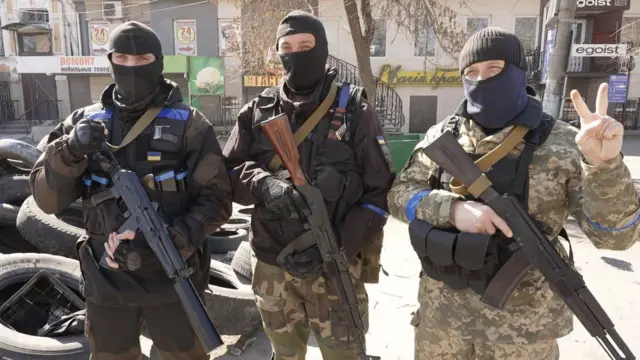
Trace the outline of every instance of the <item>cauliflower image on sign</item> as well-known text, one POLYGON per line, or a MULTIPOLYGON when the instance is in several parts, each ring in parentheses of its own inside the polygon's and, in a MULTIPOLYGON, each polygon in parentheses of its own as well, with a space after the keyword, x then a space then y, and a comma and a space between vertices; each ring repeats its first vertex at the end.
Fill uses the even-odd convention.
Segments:
POLYGON ((221 77, 219 70, 213 67, 205 67, 199 71, 194 81, 197 87, 208 92, 213 93, 220 83, 221 77))

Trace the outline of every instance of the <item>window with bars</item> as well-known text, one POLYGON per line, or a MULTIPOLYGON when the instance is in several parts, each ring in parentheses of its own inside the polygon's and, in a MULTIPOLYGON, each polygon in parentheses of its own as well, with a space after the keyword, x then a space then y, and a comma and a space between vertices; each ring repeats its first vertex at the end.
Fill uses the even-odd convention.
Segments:
POLYGON ((372 41, 370 47, 370 57, 386 57, 386 21, 383 19, 374 19, 374 33, 372 41))
POLYGON ((466 27, 467 37, 471 37, 472 35, 478 31, 488 27, 489 25, 489 17, 467 17, 466 20, 466 27))
POLYGON ((416 24, 416 28, 414 32, 415 36, 414 51, 414 56, 423 57, 434 57, 436 54, 436 36, 434 28, 425 20, 416 24))
POLYGON ((625 43, 629 45, 630 49, 635 49, 640 48, 640 15, 635 17, 623 17, 620 38, 620 43, 625 43))
POLYGON ((49 13, 47 9, 25 9, 21 11, 21 22, 26 23, 42 22, 49 23, 49 13))

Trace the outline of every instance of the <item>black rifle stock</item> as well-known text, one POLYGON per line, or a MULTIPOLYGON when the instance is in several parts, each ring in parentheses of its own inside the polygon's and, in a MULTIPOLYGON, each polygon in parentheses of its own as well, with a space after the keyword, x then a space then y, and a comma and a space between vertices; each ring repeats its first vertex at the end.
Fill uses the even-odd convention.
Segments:
POLYGON ((600 304, 587 287, 581 275, 561 257, 552 244, 514 197, 500 195, 487 180, 477 180, 485 177, 460 145, 454 135, 446 131, 424 149, 424 153, 439 166, 462 182, 468 188, 478 181, 490 185, 477 197, 491 208, 506 222, 513 233, 513 237, 531 263, 549 282, 552 289, 559 295, 590 334, 595 337, 611 359, 622 360, 632 360, 636 358, 614 328, 614 324, 600 304))
POLYGON ((324 268, 335 284, 337 292, 342 304, 349 308, 349 328, 354 332, 359 352, 358 357, 362 360, 372 360, 381 358, 367 355, 365 349, 365 333, 364 324, 359 311, 357 295, 349 271, 349 264, 343 248, 339 248, 328 216, 323 197, 319 189, 309 184, 299 162, 299 154, 289 124, 287 114, 280 114, 261 123, 262 129, 267 136, 277 154, 288 171, 297 190, 304 198, 312 213, 305 217, 306 223, 310 230, 302 237, 291 243, 290 249, 302 250, 316 243, 322 255, 324 268))
MULTIPOLYGON (((127 221, 119 228, 120 233, 126 230, 137 230, 143 234, 149 246, 156 256, 168 277, 174 281, 174 287, 190 322, 207 354, 223 344, 221 339, 189 277, 192 272, 187 266, 173 242, 170 232, 157 211, 159 205, 151 202, 136 173, 122 168, 118 164, 110 149, 103 145, 102 154, 98 153, 93 157, 105 171, 109 173, 113 184, 113 189, 122 200, 126 208, 127 221)), ((106 252, 100 262, 101 266, 114 270, 106 262, 106 252)))

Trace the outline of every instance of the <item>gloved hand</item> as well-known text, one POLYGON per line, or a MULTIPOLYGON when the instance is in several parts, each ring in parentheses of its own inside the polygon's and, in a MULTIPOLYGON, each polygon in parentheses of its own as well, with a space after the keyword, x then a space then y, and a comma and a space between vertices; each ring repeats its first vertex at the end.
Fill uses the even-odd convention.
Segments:
POLYGON ((285 257, 282 266, 292 275, 298 278, 304 279, 316 277, 322 275, 322 270, 323 262, 321 254, 318 247, 314 245, 300 252, 295 252, 290 254, 285 257))
POLYGON ((82 119, 76 123, 69 136, 68 143, 69 152, 74 156, 78 158, 82 158, 86 155, 92 154, 100 149, 102 145, 106 140, 106 135, 107 131, 102 122, 90 119, 82 119))
POLYGON ((299 211, 306 216, 310 216, 310 211, 302 195, 295 189, 293 185, 283 180, 273 176, 268 176, 261 181, 259 192, 259 197, 264 203, 266 208, 278 214, 284 218, 290 218, 295 219, 299 218, 299 211))

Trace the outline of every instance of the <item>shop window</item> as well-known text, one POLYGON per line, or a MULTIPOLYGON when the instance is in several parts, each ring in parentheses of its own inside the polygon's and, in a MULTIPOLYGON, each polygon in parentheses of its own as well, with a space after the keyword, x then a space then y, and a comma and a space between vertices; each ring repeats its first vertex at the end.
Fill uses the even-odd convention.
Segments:
POLYGON ((488 27, 489 25, 489 18, 487 17, 467 17, 466 20, 466 28, 467 36, 469 37, 478 31, 488 27))
POLYGON ((536 49, 536 38, 538 25, 538 21, 537 17, 515 17, 515 23, 514 32, 516 36, 520 39, 523 44, 525 52, 529 52, 536 49))
POLYGON ((622 23, 621 33, 620 38, 620 43, 624 43, 628 44, 631 49, 640 48, 640 17, 624 17, 622 23))
POLYGON ((436 37, 434 27, 426 21, 420 21, 416 26, 415 32, 414 56, 423 57, 435 57, 436 37))
POLYGON ((17 34, 19 50, 17 55, 26 56, 37 56, 48 55, 52 54, 51 33, 37 33, 33 34, 29 33, 19 33, 17 34))
POLYGON ((429 128, 438 122, 437 115, 438 97, 431 95, 420 95, 416 96, 410 96, 409 101, 410 110, 409 123, 409 133, 425 133, 429 128))
POLYGON ((386 57, 386 21, 383 19, 374 19, 374 33, 371 45, 370 46, 370 57, 386 57))

